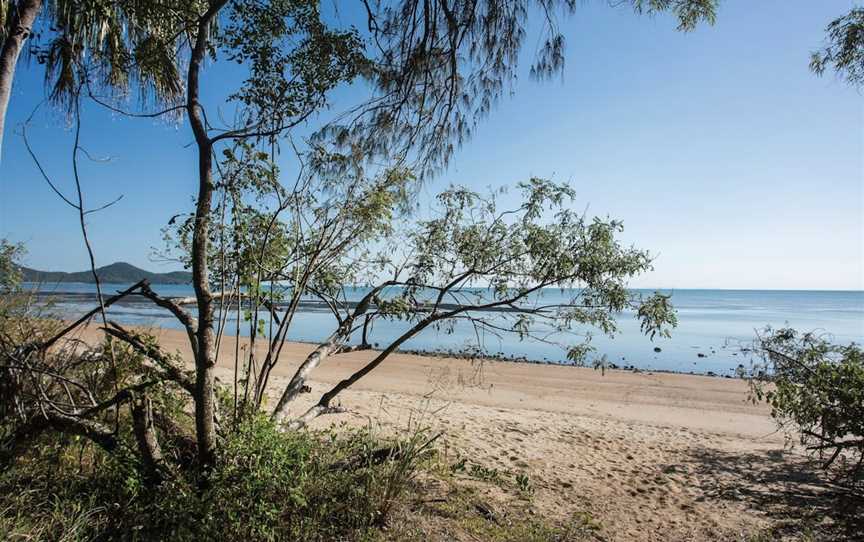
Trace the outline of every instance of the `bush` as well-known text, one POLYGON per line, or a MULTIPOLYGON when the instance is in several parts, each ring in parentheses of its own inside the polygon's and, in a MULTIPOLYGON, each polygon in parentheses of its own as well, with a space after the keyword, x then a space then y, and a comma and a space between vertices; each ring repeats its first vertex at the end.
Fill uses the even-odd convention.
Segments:
POLYGON ((832 344, 829 340, 813 333, 801 333, 791 329, 773 330, 769 328, 757 339, 754 350, 759 358, 751 373, 751 387, 755 399, 767 402, 772 407, 772 415, 782 427, 791 429, 798 433, 801 444, 824 460, 822 467, 836 471, 838 481, 859 489, 864 481, 864 384, 864 351, 854 343, 844 346, 832 344))
MULTIPOLYGON (((212 472, 204 489, 192 473, 181 472, 157 486, 145 485, 133 453, 106 453, 86 441, 73 439, 43 440, 0 476, 0 539, 213 540, 354 540, 366 537, 383 522, 394 501, 408 485, 422 454, 425 437, 421 431, 406 441, 386 442, 375 439, 369 431, 305 432, 282 433, 267 418, 259 417, 244 422, 227 436, 217 470, 212 472)), ((135 449, 129 436, 128 450, 135 449)))

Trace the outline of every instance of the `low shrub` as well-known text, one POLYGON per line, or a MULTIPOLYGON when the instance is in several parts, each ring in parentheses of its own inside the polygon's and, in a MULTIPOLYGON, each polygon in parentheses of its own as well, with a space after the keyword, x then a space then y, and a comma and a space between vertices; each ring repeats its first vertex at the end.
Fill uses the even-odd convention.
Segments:
POLYGON ((859 491, 864 483, 864 352, 858 344, 840 345, 832 343, 828 338, 812 333, 804 333, 791 329, 766 330, 759 337, 752 350, 758 357, 749 376, 754 399, 767 402, 771 407, 773 416, 781 427, 788 429, 798 437, 803 447, 823 459, 823 468, 834 471, 837 481, 859 491))
POLYGON ((392 505, 407 486, 425 450, 425 436, 421 431, 404 441, 377 440, 368 430, 347 430, 324 432, 283 432, 263 416, 243 422, 227 436, 219 462, 204 486, 192 473, 178 472, 157 486, 144 484, 133 453, 116 452, 109 454, 84 441, 41 441, 0 476, 0 538, 8 540, 268 540, 355 540, 367 537, 385 520, 392 505))

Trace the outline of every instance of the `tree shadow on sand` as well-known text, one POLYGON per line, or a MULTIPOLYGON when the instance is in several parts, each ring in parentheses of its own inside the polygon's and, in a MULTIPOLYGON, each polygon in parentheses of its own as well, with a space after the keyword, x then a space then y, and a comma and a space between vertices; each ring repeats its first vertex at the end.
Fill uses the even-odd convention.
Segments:
POLYGON ((763 453, 733 453, 710 449, 697 449, 684 459, 684 466, 691 469, 704 494, 700 499, 725 500, 741 503, 771 519, 774 525, 766 535, 778 538, 795 537, 806 533, 817 540, 864 541, 864 500, 830 483, 820 472, 818 462, 777 450, 763 453))

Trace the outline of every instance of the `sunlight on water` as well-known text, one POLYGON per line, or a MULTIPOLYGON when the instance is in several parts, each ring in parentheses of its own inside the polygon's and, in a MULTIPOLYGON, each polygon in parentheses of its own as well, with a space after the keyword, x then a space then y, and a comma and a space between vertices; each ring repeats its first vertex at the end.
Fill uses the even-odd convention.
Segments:
MULTIPOLYGON (((613 338, 594 333, 595 356, 606 355, 609 363, 646 369, 702 373, 732 374, 739 363, 749 367, 749 356, 740 349, 754 338, 755 333, 767 325, 775 327, 790 326, 802 330, 817 330, 831 335, 838 343, 864 342, 864 292, 803 291, 670 290, 672 301, 678 312, 679 324, 669 339, 650 340, 639 332, 638 322, 630 312, 618 315, 619 333, 613 338)), ((433 352, 459 352, 477 344, 478 337, 485 353, 509 358, 558 363, 566 362, 566 353, 559 347, 532 341, 521 341, 511 333, 498 338, 489 334, 477 335, 470 325, 461 321, 449 332, 428 329, 406 343, 405 349, 433 352)), ((64 283, 39 288, 53 303, 53 313, 65 318, 78 316, 94 306, 94 284, 64 283)), ((139 298, 133 302, 117 304, 109 309, 111 317, 124 324, 174 328, 180 327, 170 314, 139 298)), ((322 308, 306 306, 298 313, 288 340, 315 341, 324 339, 335 327, 332 315, 322 308)), ((397 336, 408 326, 403 322, 377 321, 371 341, 383 345, 397 336)), ((192 296, 192 287, 182 285, 154 285, 154 290, 165 296, 192 296)), ((544 301, 551 302, 562 299, 568 292, 550 289, 543 292, 544 301)), ((110 294, 129 285, 105 284, 102 289, 110 294)), ((350 289, 348 299, 359 299, 366 290, 350 289)), ((240 334, 249 335, 249 323, 243 321, 240 334)), ((228 332, 233 334, 237 320, 229 319, 228 332)), ((506 314, 496 314, 491 317, 506 323, 506 314)), ((569 343, 578 343, 578 337, 570 337, 569 343)), ((579 334, 590 329, 574 330, 579 334)))

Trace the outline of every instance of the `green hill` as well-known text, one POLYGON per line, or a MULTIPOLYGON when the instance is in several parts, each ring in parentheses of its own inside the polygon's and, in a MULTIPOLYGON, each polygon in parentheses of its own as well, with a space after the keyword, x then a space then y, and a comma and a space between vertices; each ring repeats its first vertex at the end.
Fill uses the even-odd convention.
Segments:
MULTIPOLYGON (((134 283, 146 278, 150 282, 154 284, 191 284, 192 275, 190 272, 182 271, 163 273, 155 273, 144 270, 124 262, 118 262, 95 269, 101 281, 107 283, 134 283)), ((22 277, 25 282, 39 282, 43 283, 74 282, 91 283, 95 282, 90 270, 75 272, 42 271, 21 266, 22 277)))

